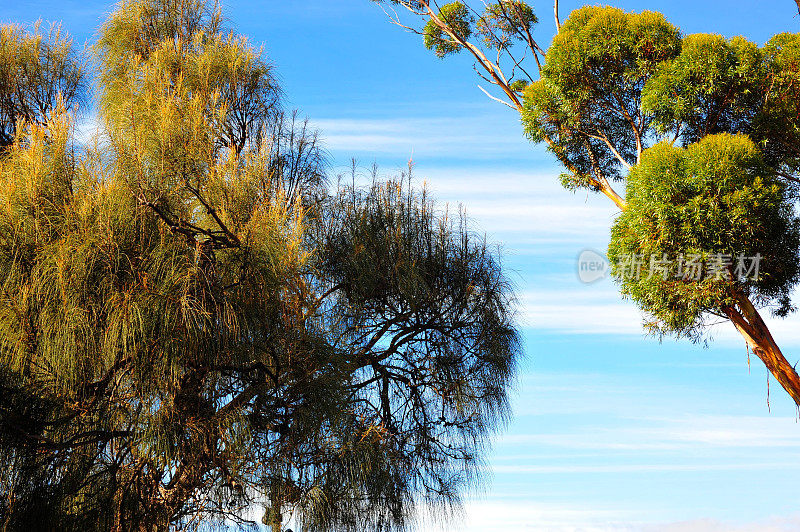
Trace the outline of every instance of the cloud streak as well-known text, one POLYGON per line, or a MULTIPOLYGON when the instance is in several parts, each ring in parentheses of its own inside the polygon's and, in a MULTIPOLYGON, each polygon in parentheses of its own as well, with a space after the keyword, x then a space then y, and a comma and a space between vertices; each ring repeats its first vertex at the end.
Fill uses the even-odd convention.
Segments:
POLYGON ((418 161, 446 156, 451 156, 469 160, 481 160, 494 159, 501 155, 517 157, 529 157, 534 148, 524 138, 519 127, 512 127, 507 118, 494 113, 481 116, 415 118, 364 119, 324 118, 313 120, 312 125, 319 129, 327 148, 335 153, 393 156, 404 153, 418 161))

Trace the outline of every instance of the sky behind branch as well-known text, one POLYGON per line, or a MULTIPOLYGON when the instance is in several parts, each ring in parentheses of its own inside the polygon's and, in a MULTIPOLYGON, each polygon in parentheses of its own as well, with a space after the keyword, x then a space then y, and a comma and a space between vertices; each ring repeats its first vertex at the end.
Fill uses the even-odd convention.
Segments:
MULTIPOLYGON (((344 171, 354 157, 367 176, 367 168, 376 162, 384 175, 397 175, 413 157, 415 182, 434 191, 442 208, 464 206, 476 229, 503 248, 505 263, 516 286, 527 354, 515 393, 515 417, 505 433, 499 436, 490 459, 490 481, 481 493, 471 494, 464 520, 451 525, 451 530, 480 531, 784 531, 800 529, 800 426, 793 403, 774 380, 768 387, 765 369, 754 356, 749 366, 745 346, 727 325, 715 328, 709 346, 643 337, 637 308, 621 300, 609 279, 585 286, 576 279, 576 257, 584 248, 604 252, 615 210, 603 196, 563 191, 558 183, 559 168, 544 150, 525 141, 515 113, 483 96, 467 56, 441 61, 422 47, 419 37, 390 25, 382 11, 368 0, 230 0, 223 5, 229 24, 263 47, 282 81, 288 106, 308 115, 326 142, 333 174, 344 171)), ((741 34, 762 45, 774 33, 800 30, 795 4, 788 0, 756 2, 709 0, 626 0, 612 4, 622 8, 659 10, 686 33, 715 32, 729 37, 741 34)), ((95 0, 2 1, 0 22, 61 21, 78 43, 90 43, 112 4, 95 0)), ((792 363, 800 359, 800 315, 773 324, 775 337, 792 363)), ((536 36, 545 44, 552 37, 551 0, 534 6, 542 20, 536 36)), ((579 2, 562 2, 563 21, 579 2)))

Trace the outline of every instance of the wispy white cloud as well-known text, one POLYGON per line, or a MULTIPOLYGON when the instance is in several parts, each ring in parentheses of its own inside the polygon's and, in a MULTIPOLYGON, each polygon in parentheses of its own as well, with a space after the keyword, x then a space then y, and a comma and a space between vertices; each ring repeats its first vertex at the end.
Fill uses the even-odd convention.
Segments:
POLYGON ((689 520, 675 521, 666 516, 655 515, 638 510, 632 510, 619 503, 616 507, 600 506, 591 507, 584 504, 572 504, 475 500, 467 502, 463 520, 454 522, 449 526, 430 524, 418 528, 423 532, 633 532, 794 532, 800 529, 800 515, 771 516, 758 520, 743 523, 710 518, 698 518, 689 520))
MULTIPOLYGON (((418 162, 417 175, 444 205, 464 205, 475 229, 486 232, 494 239, 501 238, 507 253, 526 257, 522 282, 530 288, 520 297, 522 325, 532 329, 579 334, 643 335, 642 314, 632 302, 621 300, 616 288, 609 280, 602 281, 602 291, 582 287, 572 278, 574 266, 563 258, 564 249, 573 246, 575 257, 584 248, 604 249, 608 240, 609 228, 618 211, 603 198, 584 193, 571 195, 558 184, 556 167, 542 173, 542 164, 532 165, 537 171, 527 172, 504 160, 504 155, 529 153, 532 148, 508 122, 493 115, 478 117, 471 115, 466 117, 367 119, 324 119, 316 121, 332 150, 353 153, 395 154, 406 152, 418 162), (536 289, 537 282, 549 267, 565 274, 563 283, 548 283, 546 289, 536 289), (471 159, 497 159, 497 165, 465 164, 471 159), (445 166, 441 165, 441 157, 453 157, 445 166), (427 161, 439 161, 433 166, 427 161)), ((767 319, 780 345, 800 346, 800 317, 785 319, 767 319)), ((741 338, 729 323, 722 323, 709 329, 710 336, 717 344, 743 346, 741 338)))
POLYGON ((537 502, 517 502, 474 500, 466 502, 463 520, 458 520, 446 525, 441 525, 424 523, 418 529, 422 532, 502 532, 542 531, 561 532, 597 532, 615 530, 633 530, 622 528, 623 524, 617 525, 612 524, 641 519, 637 513, 623 509, 611 509, 595 506, 537 502), (607 528, 614 525, 618 528, 607 528))
POLYGON ((479 225, 489 231, 496 232, 518 231, 543 237, 542 240, 572 236, 571 240, 587 241, 587 233, 595 231, 598 226, 608 226, 612 215, 607 208, 594 205, 585 205, 581 206, 552 204, 544 198, 517 198, 513 203, 504 198, 487 197, 481 201, 472 201, 467 206, 467 212, 476 220, 479 225))
POLYGON ((795 532, 800 529, 800 515, 782 517, 770 517, 759 521, 747 523, 740 523, 711 519, 699 519, 670 523, 644 525, 640 528, 641 532, 795 532))
POLYGON ((524 327, 540 330, 560 331, 578 334, 615 334, 642 335, 641 314, 631 302, 621 300, 613 285, 609 283, 602 285, 581 285, 575 272, 570 281, 566 280, 542 290, 528 290, 519 296, 521 323, 524 327))
POLYGON ((368 119, 322 118, 315 119, 311 124, 319 130, 327 148, 333 152, 348 154, 398 155, 403 153, 417 160, 447 156, 456 156, 462 159, 492 159, 502 155, 510 155, 518 158, 532 147, 522 136, 520 127, 508 127, 508 120, 496 114, 482 116, 411 118, 368 119))
MULTIPOLYGON (((550 447, 599 451, 615 450, 633 452, 703 449, 784 449, 796 455, 795 449, 800 449, 800 432, 795 418, 763 416, 741 416, 696 415, 678 418, 650 417, 625 419, 623 426, 597 426, 593 424, 579 425, 568 432, 550 433, 509 434, 502 437, 497 444, 503 448, 550 447)), ((681 461, 651 467, 676 468, 687 468, 706 467, 728 469, 736 464, 719 464, 712 461, 700 464, 681 461)), ((600 473, 604 467, 624 467, 626 471, 648 470, 648 465, 626 464, 622 465, 590 464, 589 468, 597 467, 600 473)), ((786 466, 787 462, 779 461, 775 462, 763 461, 745 464, 748 469, 768 468, 786 466)), ((516 455, 504 454, 511 459, 516 455)))
POLYGON ((639 473, 644 474, 670 472, 697 472, 720 471, 742 471, 799 469, 800 464, 788 464, 784 462, 757 462, 753 463, 696 464, 617 464, 613 465, 603 464, 581 465, 499 465, 493 466, 492 471, 496 473, 535 474, 602 474, 639 473))
MULTIPOLYGON (((622 298, 616 285, 608 278, 591 285, 583 284, 577 278, 577 254, 571 263, 560 263, 558 268, 571 270, 557 276, 551 276, 548 282, 532 282, 528 284, 530 288, 519 295, 521 326, 532 329, 565 332, 575 334, 617 334, 645 336, 646 332, 643 327, 643 313, 634 302, 622 298), (543 288, 535 288, 539 284, 543 288)), ((794 363, 800 356, 800 351, 793 357, 800 343, 800 314, 795 313, 786 318, 772 317, 766 309, 762 314, 778 344, 787 347, 785 355, 794 363)), ((744 347, 744 340, 729 322, 720 319, 709 326, 708 338, 716 345, 744 347)), ((800 298, 800 292, 796 291, 794 299, 800 298)))
POLYGON ((438 166, 430 166, 423 162, 415 167, 415 175, 440 197, 462 199, 482 198, 487 196, 500 197, 512 200, 519 197, 540 197, 544 199, 559 198, 568 200, 571 195, 581 203, 585 203, 585 195, 572 194, 561 187, 557 179, 558 169, 549 172, 516 170, 500 166, 471 166, 449 165, 445 168, 438 166))

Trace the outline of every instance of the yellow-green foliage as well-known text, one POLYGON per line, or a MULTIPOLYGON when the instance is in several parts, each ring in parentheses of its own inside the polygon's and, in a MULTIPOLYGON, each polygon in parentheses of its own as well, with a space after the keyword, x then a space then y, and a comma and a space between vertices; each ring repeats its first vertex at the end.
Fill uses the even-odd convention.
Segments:
MULTIPOLYGON (((90 152, 85 161, 76 160, 70 149, 70 119, 64 108, 45 125, 29 124, 30 134, 21 134, 2 163, 3 238, 6 242, 4 264, 12 274, 5 278, 4 321, 16 336, 13 370, 42 372, 66 392, 75 392, 77 381, 101 377, 123 352, 138 360, 142 373, 171 375, 174 361, 185 357, 186 342, 200 342, 212 319, 221 319, 230 334, 238 334, 238 324, 228 307, 220 309, 221 317, 213 318, 197 293, 200 269, 180 234, 172 234, 146 204, 156 205, 175 225, 188 224, 210 233, 220 231, 211 211, 233 235, 248 243, 249 258, 258 261, 265 289, 296 273, 302 264, 300 210, 290 208, 270 181, 270 153, 253 141, 248 152, 240 157, 224 134, 226 114, 240 79, 270 78, 260 85, 271 93, 272 81, 267 67, 242 38, 213 33, 215 12, 208 13, 209 27, 172 39, 159 40, 146 17, 152 2, 130 2, 109 21, 98 46, 104 78, 99 104, 109 136, 97 150, 113 149, 114 158, 90 152), (151 339, 163 330, 163 344, 157 349, 151 339), (31 313, 38 321, 29 324, 31 313), (23 301, 17 294, 30 294, 23 301)), ((172 24, 185 30, 189 22, 170 18, 153 14, 169 33, 172 24)), ((215 258, 222 265, 239 260, 236 250, 220 250, 215 258)), ((5 39, 26 44, 24 38, 4 30, 5 39)), ((270 296, 250 294, 268 304, 270 296)))
POLYGON ((69 110, 80 101, 84 76, 83 67, 69 37, 64 34, 57 24, 42 32, 41 23, 37 23, 31 31, 14 24, 0 24, 0 150, 14 141, 18 121, 44 123, 59 101, 69 110))
POLYGON ((546 61, 546 76, 558 84, 565 96, 571 101, 588 104, 600 94, 611 94, 633 89, 635 85, 648 77, 660 62, 671 58, 681 51, 680 31, 667 21, 662 14, 655 12, 629 13, 617 8, 607 7, 584 7, 571 13, 548 50, 546 61))
MULTIPOLYGON (((462 40, 468 40, 473 30, 474 18, 466 5, 462 2, 457 1, 442 5, 437 17, 446 24, 454 35, 462 40)), ((449 54, 460 51, 462 47, 458 40, 449 35, 437 24, 432 20, 425 25, 423 32, 424 45, 435 52, 438 57, 442 58, 449 54)))
POLYGON ((97 45, 99 131, 86 145, 74 141, 69 101, 54 93, 54 110, 20 123, 0 162, 0 528, 78 531, 115 529, 160 530, 222 515, 236 517, 269 500, 268 521, 295 509, 310 529, 350 531, 402 529, 418 498, 447 506, 457 501, 460 490, 475 480, 487 436, 507 418, 508 392, 519 352, 509 287, 496 256, 459 220, 440 216, 429 199, 392 182, 361 189, 326 190, 324 155, 309 127, 280 113, 280 94, 269 63, 245 39, 222 31, 220 10, 198 0, 123 0, 102 28, 97 45))
MULTIPOLYGON (((302 313, 303 303, 297 296, 308 257, 300 203, 272 179, 276 168, 274 142, 262 142, 262 124, 279 119, 273 108, 278 97, 269 68, 244 39, 213 33, 213 23, 179 38, 150 34, 149 48, 141 48, 136 26, 150 30, 152 19, 131 18, 132 11, 119 10, 106 27, 98 49, 103 73, 99 104, 106 133, 85 149, 74 151, 72 117, 58 92, 53 96, 59 107, 16 124, 14 140, 0 156, 0 370, 30 391, 32 404, 50 397, 59 407, 49 410, 53 420, 77 407, 81 412, 80 423, 55 424, 46 437, 61 441, 134 428, 134 437, 116 445, 154 467, 173 468, 187 457, 189 441, 204 430, 220 448, 240 446, 247 431, 237 410, 216 420, 201 419, 178 400, 193 372, 245 363, 274 365, 266 346, 274 344, 280 316, 302 313), (264 106, 237 101, 251 95, 264 106), (103 399, 90 400, 94 392, 103 399)), ((111 518, 101 503, 107 480, 102 477, 73 494, 65 483, 59 528, 91 510, 111 518)), ((193 395, 211 413, 229 400, 236 385, 215 373, 193 395)), ((25 47, 27 36, 3 29, 3 38, 25 47)), ((158 3, 135 2, 142 13, 158 3)), ((225 468, 236 471, 238 459, 231 457, 225 468)), ((67 468, 60 473, 66 479, 80 471, 67 468)), ((131 519, 153 520, 141 511, 131 519)), ((75 456, 86 456, 86 447, 77 447, 75 456)), ((190 22, 177 19, 176 26, 185 29, 190 22)), ((161 21, 163 11, 150 13, 161 21)))
POLYGON ((770 162, 775 165, 785 165, 791 172, 797 172, 800 167, 800 33, 782 33, 772 37, 763 48, 766 76, 762 83, 761 90, 764 95, 763 108, 756 119, 753 134, 754 138, 762 145, 765 154, 770 162))
POLYGON ((622 179, 620 159, 608 149, 607 139, 627 162, 635 161, 638 148, 633 124, 639 131, 640 141, 644 141, 646 124, 639 107, 642 88, 661 63, 680 53, 681 41, 679 30, 656 12, 630 13, 611 7, 584 7, 573 12, 558 33, 547 53, 541 79, 526 86, 522 119, 526 134, 532 141, 541 142, 547 137, 553 142, 548 147, 571 171, 564 183, 568 188, 588 186, 589 180, 601 175, 607 180, 622 179))
MULTIPOLYGON (((71 120, 62 112, 44 126, 33 125, 0 163, 0 259, 4 273, 2 307, 3 343, 13 354, 10 363, 15 371, 33 371, 58 385, 64 394, 76 391, 76 382, 100 378, 123 352, 140 359, 142 372, 165 370, 171 359, 184 357, 185 341, 199 338, 209 317, 207 308, 196 299, 197 266, 181 236, 170 233, 147 209, 143 209, 129 183, 127 172, 121 172, 118 163, 99 169, 91 160, 77 161, 68 148, 71 120), (151 339, 157 330, 171 330, 175 336, 164 335, 161 356, 156 356, 151 339)), ((207 170, 209 202, 213 202, 220 216, 243 241, 265 288, 296 275, 304 260, 299 211, 290 209, 279 195, 270 197, 258 189, 266 164, 263 156, 256 152, 237 164, 224 157, 207 170)), ((209 224, 208 213, 200 212, 198 202, 185 204, 184 213, 197 213, 186 219, 197 225, 209 224)), ((227 263, 241 259, 234 252, 218 252, 218 271, 226 277, 227 263)), ((231 335, 237 333, 237 322, 228 316, 231 335)), ((269 295, 260 296, 267 305, 269 295)))
POLYGON ((627 190, 628 209, 619 216, 612 229, 609 256, 624 294, 636 301, 645 311, 656 319, 656 327, 663 332, 675 332, 692 336, 701 332, 706 312, 722 314, 722 309, 734 301, 734 290, 762 299, 787 304, 789 292, 800 276, 798 250, 800 224, 785 186, 778 181, 754 143, 745 135, 716 134, 707 136, 686 148, 675 147, 665 142, 656 145, 645 152, 641 162, 629 173, 627 190), (739 254, 749 257, 762 254, 758 279, 736 279, 733 273, 739 254), (702 274, 697 278, 687 277, 678 270, 678 257, 687 258, 692 255, 702 256, 702 274), (708 265, 718 253, 727 255, 730 269, 725 276, 709 273, 708 265), (663 276, 657 270, 651 274, 649 264, 652 256, 661 261, 666 256, 672 263, 670 270, 663 276), (643 261, 640 277, 629 269, 625 271, 634 255, 643 261))
POLYGON ((706 135, 721 132, 747 131, 751 126, 762 95, 760 87, 764 79, 764 65, 761 52, 756 45, 741 37, 728 40, 718 35, 710 34, 695 34, 684 37, 681 52, 674 60, 662 63, 655 76, 648 81, 642 92, 642 105, 644 110, 654 117, 654 126, 662 133, 674 130, 680 123, 685 142, 692 142, 706 135))

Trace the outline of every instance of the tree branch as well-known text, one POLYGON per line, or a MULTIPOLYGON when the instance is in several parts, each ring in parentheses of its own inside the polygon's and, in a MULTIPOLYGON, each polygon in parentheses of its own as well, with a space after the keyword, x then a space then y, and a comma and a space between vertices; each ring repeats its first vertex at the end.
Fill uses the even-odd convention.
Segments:
MULTIPOLYGON (((556 29, 557 29, 557 33, 560 32, 561 26, 559 15, 559 0, 554 0, 554 14, 556 29)), ((796 1, 800 2, 800 0, 796 1)))
POLYGON ((450 26, 438 17, 431 7, 428 1, 424 0, 418 2, 426 9, 428 17, 443 31, 456 42, 468 50, 476 58, 483 68, 487 71, 494 81, 506 94, 513 103, 517 110, 522 111, 522 105, 515 92, 509 87, 508 83, 499 66, 492 62, 473 44, 467 41, 453 31, 450 26))
POLYGON ((510 103, 506 101, 496 97, 492 95, 480 85, 476 86, 487 96, 491 99, 500 103, 512 109, 512 110, 516 110, 516 107, 510 103))

